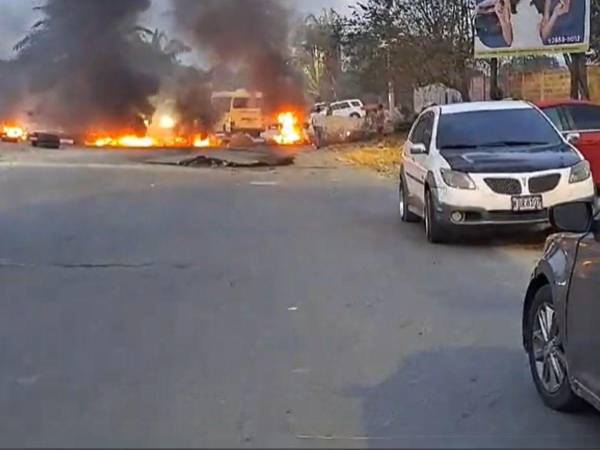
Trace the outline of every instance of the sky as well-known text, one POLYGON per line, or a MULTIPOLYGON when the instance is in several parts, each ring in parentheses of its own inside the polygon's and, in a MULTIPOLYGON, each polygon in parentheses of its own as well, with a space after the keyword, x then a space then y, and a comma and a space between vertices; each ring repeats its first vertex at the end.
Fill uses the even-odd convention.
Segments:
MULTIPOLYGON (((43 0, 0 0, 0 59, 5 59, 11 56, 13 46, 24 36, 35 21, 37 16, 32 10, 34 6, 43 3, 43 0)), ((168 16, 169 2, 172 0, 153 0, 153 7, 144 20, 144 25, 153 28, 157 27, 165 30, 170 34, 176 34, 171 25, 168 16)), ((357 0, 287 0, 303 13, 318 12, 322 9, 332 7, 340 11, 344 10, 357 0)))

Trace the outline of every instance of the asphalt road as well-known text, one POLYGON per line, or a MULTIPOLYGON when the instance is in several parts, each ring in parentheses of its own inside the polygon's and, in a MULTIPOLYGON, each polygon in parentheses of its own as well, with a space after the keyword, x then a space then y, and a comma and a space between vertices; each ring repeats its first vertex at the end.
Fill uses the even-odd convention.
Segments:
POLYGON ((535 393, 520 340, 521 303, 530 270, 539 253, 540 233, 512 231, 492 240, 489 235, 454 246, 428 246, 420 226, 399 224, 395 212, 396 196, 394 184, 365 172, 324 166, 307 157, 299 166, 272 170, 193 169, 142 165, 121 153, 79 152, 17 154, 0 149, 0 407, 0 446, 151 446, 442 447, 600 447, 600 415, 590 410, 578 415, 564 415, 545 409, 535 393))

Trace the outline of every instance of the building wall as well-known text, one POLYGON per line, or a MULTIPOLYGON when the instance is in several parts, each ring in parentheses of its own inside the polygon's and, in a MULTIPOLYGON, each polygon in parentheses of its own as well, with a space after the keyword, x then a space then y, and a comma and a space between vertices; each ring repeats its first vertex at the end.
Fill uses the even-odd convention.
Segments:
MULTIPOLYGON (((531 73, 514 75, 505 80, 506 90, 511 97, 532 101, 564 99, 570 97, 570 74, 568 68, 551 70, 535 73, 531 73)), ((588 84, 590 91, 590 99, 595 102, 600 102, 600 66, 588 66, 588 84)))

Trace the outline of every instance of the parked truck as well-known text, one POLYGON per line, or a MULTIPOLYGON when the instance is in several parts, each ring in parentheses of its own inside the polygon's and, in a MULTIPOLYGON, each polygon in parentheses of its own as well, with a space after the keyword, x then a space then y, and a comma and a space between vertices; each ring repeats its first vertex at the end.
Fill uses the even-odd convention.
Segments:
POLYGON ((244 89, 239 89, 235 91, 214 92, 211 97, 213 107, 220 117, 215 126, 215 132, 230 134, 241 132, 257 136, 265 130, 266 125, 263 113, 263 94, 259 92, 250 92, 244 89))

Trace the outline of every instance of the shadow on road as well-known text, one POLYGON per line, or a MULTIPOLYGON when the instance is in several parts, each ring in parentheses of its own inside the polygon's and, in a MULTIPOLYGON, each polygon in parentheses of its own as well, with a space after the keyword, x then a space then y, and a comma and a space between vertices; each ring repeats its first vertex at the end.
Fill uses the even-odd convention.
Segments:
POLYGON ((541 226, 524 226, 480 227, 469 229, 459 235, 457 242, 467 246, 512 246, 529 247, 533 249, 542 248, 546 239, 551 232, 547 226, 541 226))
POLYGON ((546 408, 538 397, 530 378, 529 370, 524 353, 498 347, 448 348, 413 355, 407 358, 394 374, 380 384, 370 388, 355 388, 349 393, 363 398, 363 425, 370 447, 493 447, 497 448, 524 447, 589 447, 596 448, 600 446, 600 416, 591 409, 577 415, 560 414, 546 408))

